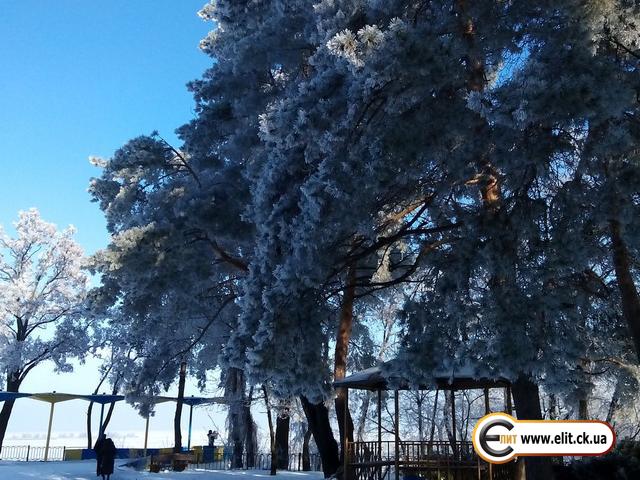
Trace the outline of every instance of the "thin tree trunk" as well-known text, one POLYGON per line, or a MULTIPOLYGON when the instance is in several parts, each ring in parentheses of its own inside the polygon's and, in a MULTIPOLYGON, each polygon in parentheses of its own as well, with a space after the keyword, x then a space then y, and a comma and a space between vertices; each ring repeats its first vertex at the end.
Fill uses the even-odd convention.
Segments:
POLYGON ((618 378, 616 381, 616 385, 614 389, 607 413, 606 420, 607 423, 611 424, 614 418, 616 410, 618 406, 620 398, 620 392, 622 385, 622 381, 618 378))
POLYGON ((228 422, 229 438, 232 444, 233 451, 232 458, 232 468, 243 468, 243 452, 246 426, 244 425, 245 415, 244 409, 245 401, 245 380, 243 371, 236 368, 230 368, 227 372, 225 388, 225 397, 229 403, 228 422))
POLYGON ((421 391, 416 391, 416 401, 418 421, 418 433, 420 443, 424 440, 424 428, 423 409, 423 403, 424 399, 421 395, 421 391))
MULTIPOLYGON (((94 403, 95 402, 91 401, 87 409, 87 426, 86 424, 87 432, 87 449, 93 449, 92 434, 92 412, 94 403)), ((112 367, 110 366, 103 374, 100 380, 93 393, 93 395, 97 395, 99 392, 99 390, 107 378, 110 372, 112 367)))
MULTIPOLYGON (((353 326, 353 312, 355 295, 356 273, 356 269, 353 264, 348 268, 346 284, 342 300, 339 326, 337 334, 335 350, 334 380, 339 380, 345 378, 349 344, 353 326)), ((353 422, 350 414, 347 410, 347 389, 343 388, 338 388, 336 393, 335 406, 340 438, 340 462, 344 457, 344 440, 346 431, 346 437, 351 443, 353 440, 353 422), (347 424, 345 426, 345 415, 347 424)))
MULTIPOLYGON (((86 427, 87 433, 87 448, 90 449, 92 448, 92 412, 94 403, 95 402, 91 401, 87 409, 86 427)), ((96 394, 94 391, 94 395, 96 394)))
POLYGON ((253 387, 251 387, 249 391, 249 396, 243 407, 244 422, 245 428, 245 447, 247 468, 254 468, 255 466, 257 449, 257 437, 256 426, 251 413, 251 406, 253 399, 253 387))
POLYGON ((308 424, 304 434, 303 440, 302 451, 302 467, 303 471, 310 471, 311 469, 310 450, 309 445, 312 433, 310 427, 309 429, 308 424))
MULTIPOLYGON (((115 406, 115 402, 111 402, 108 411, 103 423, 101 430, 103 432, 105 432, 108 425, 109 425, 115 406)), ((117 395, 118 393, 119 387, 118 385, 121 378, 122 377, 118 377, 113 386, 112 393, 112 395, 117 395)))
POLYGON ((289 466, 289 445, 290 419, 289 410, 286 406, 280 410, 276 418, 276 422, 275 441, 277 457, 277 468, 283 470, 288 470, 289 466))
POLYGON ((309 427, 312 433, 321 458, 324 477, 327 478, 336 473, 340 464, 338 445, 334 437, 329 420, 329 415, 328 410, 324 403, 312 404, 306 397, 300 396, 301 401, 309 427))
MULTIPOLYGON (((15 401, 13 400, 8 400, 3 403, 3 407, 0 411, 0 452, 2 447, 8 425, 15 401)), ((19 372, 7 373, 6 392, 18 392, 21 382, 19 372)))
POLYGON ((444 416, 444 425, 447 436, 449 442, 453 447, 454 443, 454 433, 452 429, 452 419, 451 417, 452 403, 454 399, 454 394, 452 390, 444 390, 445 397, 444 416))
POLYGON ((364 431, 366 424, 367 416, 369 411, 369 407, 371 399, 371 392, 365 391, 362 403, 360 416, 358 421, 357 436, 358 441, 363 441, 364 437, 364 431))
POLYGON ((182 451, 181 416, 183 405, 186 376, 186 362, 182 361, 180 365, 178 390, 178 394, 174 419, 174 452, 178 453, 182 451))
POLYGON ((557 420, 558 416, 557 411, 557 398, 555 394, 551 393, 549 396, 549 419, 552 420, 557 420))
POLYGON ((632 337, 638 358, 640 359, 640 297, 634 282, 631 270, 631 260, 629 252, 622 236, 620 223, 616 218, 609 221, 613 255, 613 261, 619 290, 621 295, 622 311, 632 337))
MULTIPOLYGON (((540 399, 538 386, 527 376, 521 374, 513 384, 512 389, 516 412, 519 420, 543 420, 542 411, 540 405, 540 399)), ((521 457, 518 462, 525 461, 526 480, 548 480, 553 478, 553 473, 551 461, 548 457, 521 457)))
POLYGON ((436 422, 437 408, 438 398, 440 389, 437 389, 436 392, 431 420, 432 424, 431 423, 431 428, 429 442, 429 447, 431 447, 434 441, 435 431, 436 422))
POLYGON ((263 390, 266 408, 268 423, 270 439, 271 464, 270 467, 270 475, 276 475, 277 471, 277 453, 275 436, 269 398, 267 387, 263 385, 263 390))

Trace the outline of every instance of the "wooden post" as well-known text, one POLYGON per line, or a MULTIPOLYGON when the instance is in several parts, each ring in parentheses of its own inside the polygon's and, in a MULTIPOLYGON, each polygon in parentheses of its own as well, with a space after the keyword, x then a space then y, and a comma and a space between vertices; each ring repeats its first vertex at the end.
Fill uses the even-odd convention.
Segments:
POLYGON ((485 414, 486 415, 490 413, 489 391, 489 390, 486 386, 484 389, 485 414))
POLYGON ((48 427, 48 431, 46 441, 44 460, 45 462, 48 461, 48 455, 49 451, 50 439, 52 427, 52 423, 55 403, 51 401, 50 413, 48 427))
POLYGON ((394 394, 394 409, 395 425, 394 432, 395 436, 394 441, 395 451, 394 456, 395 476, 395 480, 399 480, 400 476, 399 467, 400 443, 399 432, 399 391, 395 389, 394 394))
POLYGON ((349 449, 347 428, 349 407, 349 391, 348 387, 344 387, 344 410, 343 419, 344 423, 343 454, 343 476, 344 480, 349 480, 348 470, 349 458, 349 449))
POLYGON ((148 436, 149 428, 149 414, 146 418, 145 432, 144 443, 144 451, 143 456, 146 457, 147 455, 148 436))
POLYGON ((452 446, 453 458, 455 462, 457 452, 456 445, 457 441, 456 422, 455 398, 455 389, 451 388, 451 402, 452 424, 452 434, 453 444, 452 446))
POLYGON ((381 461, 382 459, 382 435, 381 418, 382 404, 381 406, 382 400, 382 390, 378 390, 377 420, 378 424, 377 432, 378 450, 378 460, 381 461))
POLYGON ((512 401, 511 394, 511 387, 507 386, 505 390, 506 400, 506 404, 507 414, 512 415, 513 413, 512 401))

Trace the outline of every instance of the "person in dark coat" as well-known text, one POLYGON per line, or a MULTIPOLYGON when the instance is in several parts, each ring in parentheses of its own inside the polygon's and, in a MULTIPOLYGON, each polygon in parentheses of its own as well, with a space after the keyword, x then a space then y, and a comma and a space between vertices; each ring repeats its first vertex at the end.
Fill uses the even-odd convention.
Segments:
POLYGON ((96 475, 98 476, 102 475, 101 469, 102 465, 102 450, 106 436, 104 434, 100 434, 93 448, 96 455, 97 464, 97 468, 96 475))
POLYGON ((114 464, 117 451, 114 443, 112 439, 105 436, 104 442, 101 449, 101 461, 100 472, 103 480, 110 480, 110 476, 114 471, 114 464))

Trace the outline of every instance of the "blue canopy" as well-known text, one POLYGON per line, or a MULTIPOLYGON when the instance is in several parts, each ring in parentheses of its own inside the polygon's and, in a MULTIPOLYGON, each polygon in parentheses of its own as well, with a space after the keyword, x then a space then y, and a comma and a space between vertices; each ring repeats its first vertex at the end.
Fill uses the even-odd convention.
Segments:
POLYGON ((3 401, 14 400, 18 398, 29 397, 32 395, 28 393, 10 392, 1 392, 0 390, 0 401, 3 401))

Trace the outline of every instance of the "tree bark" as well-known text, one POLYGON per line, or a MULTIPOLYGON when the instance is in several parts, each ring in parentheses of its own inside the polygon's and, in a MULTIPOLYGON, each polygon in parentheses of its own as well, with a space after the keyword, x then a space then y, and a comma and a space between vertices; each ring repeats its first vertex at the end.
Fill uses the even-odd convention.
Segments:
MULTIPOLYGON (((353 264, 348 268, 346 284, 342 300, 340 318, 336 341, 335 351, 334 380, 344 379, 346 371, 349 343, 351 336, 353 325, 353 312, 355 295, 356 273, 356 269, 353 264)), ((347 406, 347 390, 343 388, 338 388, 336 393, 335 406, 340 438, 340 462, 344 457, 345 446, 343 445, 345 436, 351 443, 353 440, 353 432, 354 428, 352 419, 347 406), (345 423, 345 412, 346 414, 346 426, 345 423)))
POLYGON ((270 441, 271 462, 270 467, 270 475, 276 475, 277 471, 277 452, 276 445, 275 436, 272 418, 271 409, 267 387, 263 384, 263 390, 269 429, 270 441))
POLYGON ((365 391, 361 407, 361 411, 358 423, 357 433, 356 437, 358 441, 364 441, 364 432, 370 404, 371 398, 371 392, 365 391))
POLYGON ((245 447, 247 468, 251 468, 255 467, 257 448, 257 429, 251 413, 251 406, 253 399, 253 386, 250 389, 248 398, 243 407, 243 411, 245 430, 245 447))
MULTIPOLYGON (((14 400, 9 400, 4 402, 2 409, 0 411, 0 452, 2 447, 9 421, 15 402, 14 400)), ((6 391, 9 392, 18 392, 21 383, 20 376, 20 372, 12 372, 7 374, 6 391)))
POLYGON ((324 477, 327 478, 336 473, 340 464, 338 445, 334 437, 329 420, 328 408, 322 403, 312 404, 306 397, 302 396, 300 398, 308 423, 321 458, 324 477))
MULTIPOLYGON (((515 409, 519 420, 543 420, 538 386, 527 376, 522 373, 513 384, 512 389, 515 405, 515 409)), ((521 457, 518 462, 524 462, 525 469, 518 469, 519 472, 526 470, 526 480, 548 480, 554 478, 551 461, 549 457, 521 457)))
MULTIPOLYGON (((87 431, 87 448, 90 449, 92 448, 92 413, 94 402, 90 402, 87 411, 86 427, 87 431)), ((96 394, 95 391, 94 394, 96 394)))
POLYGON ((229 403, 228 422, 229 438, 231 442, 233 450, 232 459, 232 468, 243 468, 243 460, 245 432, 246 426, 244 425, 245 415, 243 409, 245 402, 245 380, 243 371, 236 368, 231 368, 226 372, 225 397, 229 403))
POLYGON ((622 236, 621 227, 620 223, 616 218, 609 221, 613 255, 613 261, 619 290, 621 295, 622 311, 633 340, 637 356, 640 360, 640 298, 631 273, 631 261, 629 252, 622 236))
POLYGON ((174 452, 177 453, 181 452, 182 448, 181 419, 183 405, 186 376, 186 362, 182 361, 180 365, 178 390, 178 394, 174 419, 174 452))
MULTIPOLYGON (((92 434, 92 412, 94 403, 92 400, 89 404, 87 411, 87 426, 86 424, 87 432, 87 449, 93 449, 92 434)), ((96 388, 93 393, 93 395, 97 395, 101 387, 106 380, 110 372, 112 367, 110 366, 103 374, 96 388)))
POLYGON ((302 467, 303 471, 311 471, 310 449, 309 445, 312 433, 310 429, 307 424, 303 439, 302 452, 302 467))
MULTIPOLYGON (((107 414, 101 427, 101 432, 105 432, 107 427, 109 424, 112 417, 115 406, 115 402, 111 402, 107 414)), ((118 391, 118 386, 119 380, 116 380, 112 390, 112 395, 117 395, 118 391)))
POLYGON ((615 415, 616 411, 618 407, 620 398, 620 393, 622 382, 619 377, 616 382, 616 385, 614 389, 607 413, 606 420, 604 420, 611 425, 615 415))
POLYGON ((289 444, 290 422, 290 417, 288 411, 279 412, 279 413, 276 419, 275 444, 277 455, 277 468, 283 470, 288 470, 289 466, 289 444))
POLYGON ((558 419, 557 410, 557 398, 555 394, 551 393, 549 396, 549 419, 552 420, 556 420, 558 419))

